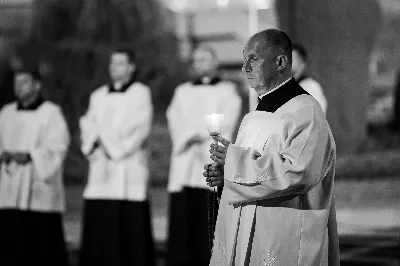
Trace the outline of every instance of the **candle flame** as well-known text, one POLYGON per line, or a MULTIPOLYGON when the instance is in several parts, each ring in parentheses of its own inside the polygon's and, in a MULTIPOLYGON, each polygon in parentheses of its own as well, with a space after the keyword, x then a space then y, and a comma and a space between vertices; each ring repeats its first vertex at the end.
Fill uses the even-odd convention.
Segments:
POLYGON ((213 114, 205 116, 206 126, 208 131, 210 135, 220 135, 221 133, 222 127, 222 123, 224 118, 224 114, 219 114, 213 113, 213 114))

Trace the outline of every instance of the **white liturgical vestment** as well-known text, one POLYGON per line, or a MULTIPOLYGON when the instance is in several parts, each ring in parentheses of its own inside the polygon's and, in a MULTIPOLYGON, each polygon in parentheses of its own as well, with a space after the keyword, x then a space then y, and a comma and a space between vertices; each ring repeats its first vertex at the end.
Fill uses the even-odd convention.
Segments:
MULTIPOLYGON (((308 95, 303 94, 295 97, 285 103, 274 112, 253 111, 246 115, 242 121, 235 144, 229 146, 226 159, 224 178, 224 186, 217 220, 213 250, 210 266, 250 265, 287 266, 298 265, 307 266, 328 265, 328 220, 335 216, 334 205, 333 183, 335 164, 335 144, 331 131, 324 115, 316 100, 308 95)), ((330 233, 337 233, 335 227, 330 233)))
POLYGON ((80 120, 82 151, 88 158, 90 163, 88 183, 84 192, 84 199, 130 200, 135 201, 143 201, 147 199, 147 194, 149 177, 147 161, 147 151, 144 145, 150 133, 153 111, 151 100, 151 94, 149 88, 141 83, 135 82, 122 92, 109 92, 109 86, 101 87, 92 93, 88 110, 86 114, 80 120), (101 143, 99 147, 95 143, 101 143))
POLYGON ((5 209, 14 209, 47 212, 63 212, 65 209, 65 198, 63 182, 63 166, 65 157, 68 150, 70 140, 67 126, 60 108, 51 102, 45 101, 33 110, 18 110, 17 103, 12 103, 5 106, 0 113, 0 152, 3 153, 4 151, 25 153, 30 155, 31 161, 24 165, 18 164, 14 161, 7 163, 3 162, 1 165, 0 184, 0 208, 5 209))

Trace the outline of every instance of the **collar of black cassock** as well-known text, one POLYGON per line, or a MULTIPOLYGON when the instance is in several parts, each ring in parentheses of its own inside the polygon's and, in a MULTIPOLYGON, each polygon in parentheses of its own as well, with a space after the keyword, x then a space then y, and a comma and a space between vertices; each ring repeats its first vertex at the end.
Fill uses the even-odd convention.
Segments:
POLYGON ((137 78, 136 72, 134 72, 133 76, 131 78, 127 83, 122 86, 120 90, 116 90, 113 83, 111 81, 108 85, 108 89, 109 93, 122 93, 126 92, 131 85, 135 82, 136 82, 137 78))
POLYGON ((221 82, 221 78, 218 76, 216 76, 212 78, 211 77, 210 82, 206 83, 204 83, 203 78, 205 77, 199 77, 193 80, 192 83, 194 85, 215 85, 220 82, 221 82))
POLYGON ((17 101, 17 110, 22 111, 33 111, 37 110, 44 102, 45 100, 42 95, 38 96, 36 100, 27 106, 24 107, 20 101, 17 101))
POLYGON ((264 96, 259 102, 256 109, 257 111, 274 112, 283 105, 290 100, 295 97, 304 94, 309 94, 292 78, 285 84, 281 87, 267 95, 264 96))

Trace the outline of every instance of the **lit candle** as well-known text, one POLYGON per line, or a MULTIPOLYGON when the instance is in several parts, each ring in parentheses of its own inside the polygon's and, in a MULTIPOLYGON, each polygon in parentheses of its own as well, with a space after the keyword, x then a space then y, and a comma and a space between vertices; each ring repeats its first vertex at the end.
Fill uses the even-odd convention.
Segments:
MULTIPOLYGON (((206 126, 208 131, 211 136, 217 136, 221 134, 222 124, 224 118, 224 114, 219 114, 213 113, 213 114, 205 116, 206 126)), ((214 140, 214 144, 218 142, 214 140)))

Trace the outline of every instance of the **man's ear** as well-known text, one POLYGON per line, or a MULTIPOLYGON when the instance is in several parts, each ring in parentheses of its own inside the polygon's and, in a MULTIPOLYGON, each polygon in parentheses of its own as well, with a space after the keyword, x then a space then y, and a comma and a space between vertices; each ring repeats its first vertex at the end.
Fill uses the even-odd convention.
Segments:
POLYGON ((34 83, 34 88, 36 92, 40 91, 42 86, 42 82, 38 80, 35 80, 34 83))
POLYGON ((136 68, 136 64, 132 63, 130 65, 130 72, 133 73, 135 72, 136 68))
POLYGON ((276 60, 277 64, 277 67, 278 71, 282 71, 283 70, 287 67, 288 63, 288 59, 286 55, 278 55, 276 60))

